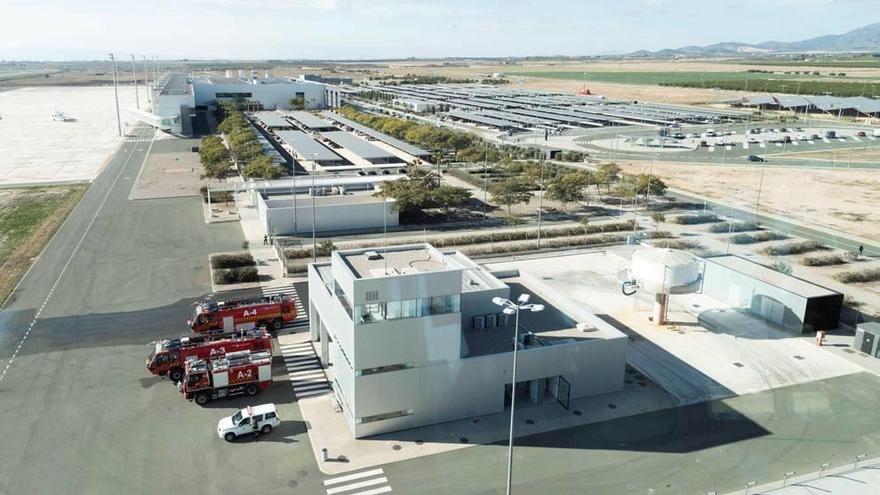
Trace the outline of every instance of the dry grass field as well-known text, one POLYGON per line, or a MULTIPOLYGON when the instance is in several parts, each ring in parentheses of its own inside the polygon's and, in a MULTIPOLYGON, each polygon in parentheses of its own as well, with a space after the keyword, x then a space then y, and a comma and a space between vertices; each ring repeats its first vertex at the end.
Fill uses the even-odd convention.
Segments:
MULTIPOLYGON (((794 221, 840 232, 880 242, 880 177, 874 169, 803 169, 766 167, 758 211, 786 217, 794 221)), ((672 188, 716 199, 746 208, 753 208, 756 200, 761 168, 757 166, 710 166, 679 163, 644 163, 619 163, 626 173, 647 173, 650 169, 672 188)))

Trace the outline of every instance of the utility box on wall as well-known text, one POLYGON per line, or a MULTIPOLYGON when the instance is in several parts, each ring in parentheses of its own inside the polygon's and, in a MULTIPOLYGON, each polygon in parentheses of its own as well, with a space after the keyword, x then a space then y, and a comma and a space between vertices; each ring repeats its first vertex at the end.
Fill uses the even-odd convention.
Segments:
POLYGON ((855 350, 862 352, 876 358, 880 358, 880 323, 874 322, 870 322, 857 325, 854 340, 852 346, 855 350))

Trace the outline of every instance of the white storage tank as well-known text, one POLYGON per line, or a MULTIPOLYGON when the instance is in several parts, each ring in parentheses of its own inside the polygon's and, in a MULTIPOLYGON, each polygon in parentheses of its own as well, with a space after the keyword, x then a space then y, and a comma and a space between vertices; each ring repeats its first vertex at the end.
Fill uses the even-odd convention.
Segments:
POLYGON ((633 254, 632 261, 628 274, 629 279, 636 282, 639 288, 655 293, 654 299, 653 320, 657 325, 666 325, 670 294, 682 294, 696 291, 700 286, 702 266, 698 258, 688 253, 677 250, 662 248, 648 248, 637 249, 633 254))
POLYGON ((691 287, 701 279, 701 264, 698 258, 688 253, 678 250, 662 248, 640 248, 633 253, 632 262, 629 273, 631 278, 638 281, 640 287, 656 292, 675 293, 692 292, 691 287))

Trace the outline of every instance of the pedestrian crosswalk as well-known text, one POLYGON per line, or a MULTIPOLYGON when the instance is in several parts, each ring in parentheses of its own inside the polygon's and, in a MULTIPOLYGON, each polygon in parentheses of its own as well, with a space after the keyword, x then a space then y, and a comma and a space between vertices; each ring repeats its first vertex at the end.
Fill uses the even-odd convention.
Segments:
POLYGON ((295 305, 297 315, 292 324, 288 324, 288 326, 298 326, 303 324, 308 321, 308 314, 305 310, 303 303, 293 283, 288 283, 272 286, 265 286, 261 288, 263 296, 286 295, 292 299, 295 305))
POLYGON ((324 480, 324 484, 327 495, 335 495, 339 494, 350 495, 376 495, 393 492, 390 484, 382 468, 372 469, 335 477, 324 480))
POLYGON ((154 139, 150 138, 128 138, 124 139, 124 142, 129 143, 133 142, 142 143, 148 143, 152 141, 154 139))
POLYGON ((312 344, 308 341, 296 343, 279 345, 294 392, 298 399, 326 394, 332 390, 312 344))

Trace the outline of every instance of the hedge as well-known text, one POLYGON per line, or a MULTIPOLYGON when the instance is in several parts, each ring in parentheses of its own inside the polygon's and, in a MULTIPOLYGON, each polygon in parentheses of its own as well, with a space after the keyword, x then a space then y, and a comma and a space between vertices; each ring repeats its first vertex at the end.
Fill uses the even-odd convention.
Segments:
POLYGON ((212 256, 211 260, 212 264, 212 268, 217 269, 235 268, 237 267, 254 266, 256 265, 255 261, 250 253, 234 253, 232 254, 220 254, 212 256))
POLYGON ((662 239, 651 243, 652 247, 674 249, 696 249, 701 247, 698 241, 683 239, 662 239))
POLYGON ((229 284, 249 282, 258 282, 258 273, 256 267, 235 267, 237 268, 219 269, 214 270, 214 282, 218 284, 229 284))
POLYGON ((759 224, 752 222, 724 222, 720 223, 716 223, 708 227, 709 232, 716 233, 741 232, 755 231, 759 229, 759 224))
POLYGON ((787 238, 787 236, 773 231, 762 231, 752 234, 738 234, 731 237, 731 242, 735 244, 751 244, 775 240, 782 240, 787 238))
POLYGON ((774 246, 768 246, 761 251, 766 255, 779 256, 793 254, 799 254, 814 251, 826 249, 824 245, 815 241, 803 241, 799 242, 795 242, 774 246))
POLYGON ((829 254, 827 255, 820 255, 804 257, 801 261, 802 264, 806 266, 821 266, 838 265, 846 263, 844 257, 839 254, 829 254))
POLYGON ((835 274, 834 277, 837 281, 844 283, 852 283, 871 282, 880 280, 880 268, 871 268, 860 270, 843 272, 835 274))
MULTIPOLYGON (((490 232, 450 237, 442 237, 424 240, 406 239, 389 242, 388 246, 409 244, 416 242, 426 242, 438 248, 454 247, 459 248, 470 245, 532 240, 537 240, 537 230, 524 230, 509 232, 490 232)), ((634 224, 632 220, 605 224, 589 225, 585 227, 578 226, 542 229, 541 235, 542 239, 549 239, 559 237, 581 236, 599 233, 633 231, 634 224)), ((311 257, 312 252, 311 248, 287 250, 285 254, 288 259, 295 259, 311 257)), ((379 247, 384 244, 380 241, 344 245, 344 249, 351 249, 379 247)), ((669 235, 669 232, 655 234, 655 237, 669 235)))
POLYGON ((702 214, 684 215, 680 215, 672 218, 672 222, 681 225, 689 225, 709 223, 720 222, 721 220, 715 214, 707 213, 700 213, 702 214))

